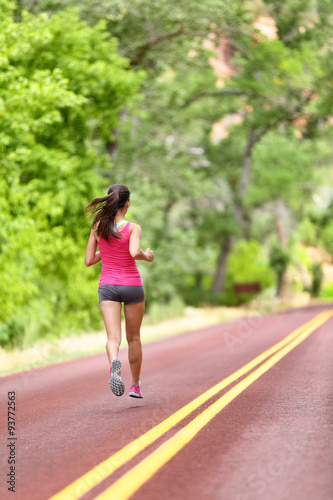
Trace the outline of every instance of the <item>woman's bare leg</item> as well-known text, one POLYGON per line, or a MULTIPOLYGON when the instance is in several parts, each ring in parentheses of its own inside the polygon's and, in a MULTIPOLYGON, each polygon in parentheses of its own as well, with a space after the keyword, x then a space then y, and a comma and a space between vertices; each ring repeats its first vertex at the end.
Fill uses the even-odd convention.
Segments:
POLYGON ((100 304, 108 340, 107 339, 106 348, 107 354, 110 364, 111 364, 113 360, 118 358, 119 347, 121 342, 121 303, 116 301, 101 301, 100 304))
POLYGON ((140 375, 142 360, 142 349, 140 337, 140 330, 145 307, 144 301, 136 304, 124 305, 124 309, 126 326, 126 336, 128 344, 128 356, 132 377, 132 384, 138 385, 140 375))

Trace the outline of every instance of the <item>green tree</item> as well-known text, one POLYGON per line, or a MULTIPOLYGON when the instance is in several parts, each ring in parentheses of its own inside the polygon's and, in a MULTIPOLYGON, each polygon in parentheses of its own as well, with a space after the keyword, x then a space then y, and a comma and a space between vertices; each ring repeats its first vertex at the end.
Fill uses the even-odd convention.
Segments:
POLYGON ((321 290, 323 280, 324 276, 321 264, 314 264, 312 267, 312 274, 311 295, 313 297, 319 297, 321 290))
MULTIPOLYGON (((237 70, 230 82, 230 88, 211 89, 191 97, 187 102, 191 105, 199 99, 218 99, 229 100, 229 110, 223 111, 230 117, 236 110, 243 123, 230 129, 228 138, 215 147, 208 146, 208 157, 215 167, 207 174, 226 179, 232 192, 235 224, 243 235, 248 238, 253 211, 250 205, 259 207, 263 200, 258 194, 258 175, 266 177, 265 186, 268 198, 279 202, 288 198, 288 204, 302 204, 296 193, 308 194, 315 187, 311 182, 314 154, 309 155, 313 163, 306 157, 306 151, 311 151, 315 143, 305 144, 306 140, 314 141, 322 133, 332 108, 326 107, 330 92, 330 64, 327 60, 331 45, 327 30, 323 30, 318 18, 304 31, 302 24, 312 9, 312 2, 297 2, 297 20, 294 19, 295 9, 289 4, 286 9, 279 9, 277 2, 268 2, 270 6, 269 12, 275 14, 280 35, 278 39, 267 39, 250 26, 245 36, 236 33, 230 42, 231 47, 236 47, 233 63, 237 70), (255 152, 263 141, 267 152, 273 153, 272 159, 267 153, 267 162, 253 175, 255 152), (266 137, 268 133, 271 139, 273 147, 269 147, 266 137), (284 152, 276 146, 281 142, 285 143, 284 152), (295 140, 295 131, 302 136, 302 140, 295 140), (296 130, 297 124, 303 121, 302 130, 296 130), (293 24, 288 25, 287 19, 293 18, 293 24), (223 172, 221 164, 226 166, 223 172), (299 189, 302 180, 304 185, 299 189), (292 163, 296 159, 296 166, 292 163)), ((223 243, 219 254, 214 285, 215 294, 222 290, 228 255, 235 237, 231 234, 223 243)), ((263 3, 252 11, 252 21, 258 14, 267 12, 263 3)), ((327 16, 325 26, 331 25, 332 17, 327 16)), ((326 14, 332 14, 332 8, 326 4, 326 14)), ((252 2, 243 2, 244 6, 251 8, 252 2)))
POLYGON ((32 314, 38 317, 37 334, 58 330, 62 327, 88 327, 97 316, 93 285, 97 270, 83 273, 83 255, 89 228, 82 209, 104 186, 103 176, 109 170, 111 163, 105 148, 112 138, 112 130, 117 127, 119 112, 131 100, 142 80, 143 75, 129 71, 129 62, 117 54, 117 44, 105 30, 103 22, 91 28, 72 11, 62 12, 50 18, 44 14, 36 16, 23 12, 21 22, 15 22, 12 16, 15 5, 11 2, 2 2, 0 25, 1 40, 0 59, 0 98, 2 119, 0 125, 0 155, 2 175, 0 183, 0 246, 0 271, 4 294, 0 307, 0 344, 21 342, 32 314))
POLYGON ((311 170, 318 165, 313 154, 328 143, 326 123, 332 108, 332 66, 330 34, 332 6, 330 2, 299 1, 251 1, 233 2, 210 0, 202 4, 192 1, 185 3, 163 0, 153 3, 146 0, 97 1, 93 0, 43 0, 39 3, 24 0, 23 5, 36 10, 46 10, 50 13, 75 5, 83 18, 93 25, 103 18, 110 33, 118 38, 120 53, 129 58, 131 66, 136 72, 144 68, 147 76, 141 88, 141 99, 136 108, 125 110, 108 146, 114 167, 110 171, 109 182, 127 182, 133 191, 132 213, 140 221, 149 221, 142 236, 156 251, 158 258, 149 270, 143 269, 151 300, 167 300, 174 293, 187 293, 195 286, 202 295, 209 285, 218 296, 225 282, 228 258, 234 243, 239 237, 266 239, 279 228, 279 242, 287 251, 289 227, 283 227, 284 219, 280 217, 281 207, 287 212, 292 231, 301 217, 306 198, 312 193, 316 179, 311 170), (226 45, 232 57, 229 62, 237 71, 222 89, 216 86, 217 78, 208 60, 213 54, 203 48, 203 40, 214 40, 217 50, 226 45), (242 121, 228 129, 229 137, 213 145, 210 137, 213 123, 224 118, 229 121, 235 115, 242 121), (253 22, 262 14, 273 16, 277 26, 278 39, 268 39, 253 26, 253 22), (274 161, 267 161, 271 154, 274 161))

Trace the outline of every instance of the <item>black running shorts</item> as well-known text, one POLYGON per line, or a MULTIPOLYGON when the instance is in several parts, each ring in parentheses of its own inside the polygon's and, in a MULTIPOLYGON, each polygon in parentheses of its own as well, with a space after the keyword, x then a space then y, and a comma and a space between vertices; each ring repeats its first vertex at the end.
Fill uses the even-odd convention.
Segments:
POLYGON ((144 302, 145 299, 143 286, 135 286, 113 285, 101 285, 98 290, 99 302, 106 301, 112 301, 123 302, 127 305, 142 302, 144 302))

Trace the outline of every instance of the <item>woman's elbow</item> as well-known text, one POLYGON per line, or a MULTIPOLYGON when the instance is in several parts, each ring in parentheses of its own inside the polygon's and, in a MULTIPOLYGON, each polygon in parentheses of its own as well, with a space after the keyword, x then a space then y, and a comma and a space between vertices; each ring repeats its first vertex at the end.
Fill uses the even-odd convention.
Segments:
POLYGON ((87 267, 91 267, 89 266, 93 265, 93 262, 87 258, 85 258, 84 262, 87 267))
POLYGON ((133 256, 131 257, 135 259, 140 256, 140 252, 141 254, 140 250, 130 250, 130 255, 133 256))

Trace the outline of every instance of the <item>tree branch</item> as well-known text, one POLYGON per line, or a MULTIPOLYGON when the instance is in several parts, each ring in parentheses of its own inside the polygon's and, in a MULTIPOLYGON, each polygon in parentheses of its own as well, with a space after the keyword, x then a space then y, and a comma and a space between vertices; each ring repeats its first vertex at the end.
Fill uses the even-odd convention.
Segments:
POLYGON ((193 96, 185 102, 181 108, 182 109, 188 106, 197 100, 203 97, 208 97, 213 96, 217 97, 229 95, 246 95, 248 94, 244 92, 237 89, 230 88, 226 88, 219 91, 209 91, 203 92, 194 96, 193 96))
POLYGON ((148 51, 154 46, 162 42, 181 35, 185 33, 183 26, 181 26, 177 31, 165 34, 158 37, 148 42, 141 47, 141 50, 138 55, 131 60, 130 66, 132 67, 137 66, 141 63, 145 56, 148 51))

